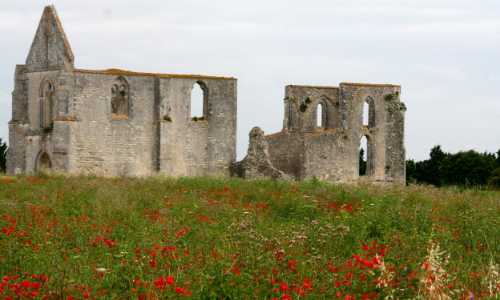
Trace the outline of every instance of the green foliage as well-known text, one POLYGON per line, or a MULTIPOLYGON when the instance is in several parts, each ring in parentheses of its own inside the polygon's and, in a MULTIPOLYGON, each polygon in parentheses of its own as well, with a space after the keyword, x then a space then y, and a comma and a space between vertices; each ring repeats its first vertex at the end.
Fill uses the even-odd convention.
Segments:
POLYGON ((305 112, 306 111, 308 106, 306 105, 308 104, 302 103, 301 103, 299 108, 301 112, 305 112))
POLYGON ((496 188, 500 188, 500 166, 493 171, 491 176, 489 179, 488 183, 491 187, 496 188))
POLYGON ((492 176, 494 176, 493 171, 498 165, 500 158, 500 150, 497 155, 489 153, 479 153, 473 150, 454 153, 445 153, 440 146, 436 146, 431 149, 430 155, 430 159, 418 162, 411 160, 407 161, 406 165, 408 182, 426 183, 438 186, 448 185, 471 186, 484 186, 488 184, 492 176))
POLYGON ((6 143, 2 141, 1 137, 0 140, 0 172, 5 172, 6 170, 6 159, 8 147, 6 143))

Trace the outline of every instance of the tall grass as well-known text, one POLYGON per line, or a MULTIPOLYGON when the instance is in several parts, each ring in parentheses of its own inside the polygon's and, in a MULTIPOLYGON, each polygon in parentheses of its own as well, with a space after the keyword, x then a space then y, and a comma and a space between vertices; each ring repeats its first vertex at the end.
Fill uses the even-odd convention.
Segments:
MULTIPOLYGON (((500 292, 500 280, 495 283, 493 272, 500 262, 500 192, 417 186, 404 187, 356 186, 332 185, 316 181, 297 183, 274 181, 245 181, 234 179, 188 178, 108 179, 89 177, 46 177, 2 177, 0 183, 0 276, 7 276, 0 295, 55 299, 65 298, 152 299, 191 297, 198 299, 237 299, 306 298, 377 299, 382 298, 407 299, 420 297, 429 298, 450 295, 455 299, 484 298, 497 299, 500 292), (446 283, 441 293, 426 293, 426 289, 439 283, 427 284, 429 269, 430 245, 437 245, 446 256, 446 264, 439 269, 446 283)), ((433 261, 445 262, 434 256, 433 261)))

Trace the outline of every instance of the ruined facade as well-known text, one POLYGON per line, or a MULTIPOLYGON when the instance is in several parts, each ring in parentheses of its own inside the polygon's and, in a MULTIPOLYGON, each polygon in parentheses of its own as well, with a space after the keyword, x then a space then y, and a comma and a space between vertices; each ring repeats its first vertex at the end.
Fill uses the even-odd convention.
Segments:
POLYGON ((145 176, 159 173, 171 176, 229 175, 229 167, 236 159, 236 78, 208 76, 138 73, 114 69, 102 71, 77 69, 74 65, 74 56, 54 8, 46 6, 25 64, 16 66, 12 111, 12 119, 9 124, 8 174, 31 173, 46 169, 73 174, 90 174, 114 176, 145 176), (194 86, 200 87, 203 92, 203 116, 191 117, 191 93, 194 86))
POLYGON ((34 41, 25 64, 16 66, 11 122, 9 128, 8 174, 34 173, 46 169, 72 174, 90 174, 112 176, 145 176, 157 174, 172 176, 225 176, 234 175, 246 178, 276 178, 301 180, 315 178, 335 182, 351 182, 360 181, 405 183, 404 119, 405 106, 400 100, 400 86, 394 85, 340 83, 340 87, 287 86, 285 93, 283 131, 266 136, 259 127, 251 130, 248 154, 243 161, 236 163, 236 79, 227 77, 141 73, 115 69, 103 70, 85 70, 75 68, 73 54, 54 7, 45 7, 34 41), (203 112, 201 116, 191 118, 191 94, 194 86, 201 88, 203 95, 203 112), (360 176, 359 143, 364 136, 368 140, 366 175, 360 176))
MULTIPOLYGON (((234 173, 247 178, 258 178, 270 172, 269 168, 276 169, 295 179, 300 180, 315 178, 333 182, 353 182, 357 181, 393 183, 404 184, 406 179, 405 171, 404 124, 405 105, 400 100, 400 85, 372 84, 341 83, 339 87, 323 87, 290 85, 286 87, 284 102, 284 116, 283 131, 265 136, 263 142, 250 138, 249 150, 257 147, 266 148, 258 158, 251 150, 243 162, 235 165, 234 173), (363 137, 367 139, 367 155, 365 176, 360 176, 360 144, 363 137), (272 164, 262 164, 263 160, 272 164)), ((258 128, 253 129, 258 132, 258 128)))

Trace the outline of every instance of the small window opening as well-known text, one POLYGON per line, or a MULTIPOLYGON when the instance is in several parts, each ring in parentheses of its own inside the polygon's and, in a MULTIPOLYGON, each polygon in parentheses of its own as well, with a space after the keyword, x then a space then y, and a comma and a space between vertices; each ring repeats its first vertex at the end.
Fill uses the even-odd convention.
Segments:
POLYGON ((316 114, 316 126, 319 128, 325 128, 325 121, 324 117, 325 117, 324 105, 323 103, 319 103, 317 107, 316 114))
POLYGON ((363 105, 363 126, 368 126, 369 120, 369 105, 367 101, 365 101, 363 105))
POLYGON ((127 119, 129 115, 129 87, 128 83, 125 78, 119 76, 111 88, 111 94, 112 96, 111 101, 112 117, 115 119, 127 119))
POLYGON ((54 95, 54 88, 53 84, 49 82, 45 82, 42 86, 40 94, 40 127, 44 129, 48 129, 52 128, 53 124, 54 116, 53 109, 54 105, 53 101, 54 95))
POLYGON ((363 126, 366 126, 371 128, 375 127, 375 107, 373 98, 369 97, 364 101, 363 106, 363 126))

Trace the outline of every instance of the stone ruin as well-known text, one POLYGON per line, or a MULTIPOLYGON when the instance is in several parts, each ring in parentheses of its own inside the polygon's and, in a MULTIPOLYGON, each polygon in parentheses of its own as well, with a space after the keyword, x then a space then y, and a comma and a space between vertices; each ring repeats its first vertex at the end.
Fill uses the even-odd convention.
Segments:
POLYGON ((44 11, 25 64, 16 66, 15 86, 12 96, 12 119, 9 124, 8 174, 28 174, 46 170, 71 174, 91 174, 103 176, 148 176, 158 174, 170 176, 239 176, 245 178, 307 179, 316 178, 333 182, 367 181, 405 183, 404 119, 405 106, 400 100, 400 87, 396 85, 341 83, 338 87, 286 86, 284 103, 285 111, 283 131, 266 136, 260 128, 251 129, 248 154, 241 162, 236 161, 237 79, 229 77, 131 72, 119 69, 89 70, 75 68, 73 53, 54 7, 49 5, 44 11), (191 117, 191 96, 194 86, 202 90, 203 111, 201 116, 191 117), (367 141, 367 157, 366 176, 359 176, 360 161, 359 157, 360 141, 363 136, 367 141))

